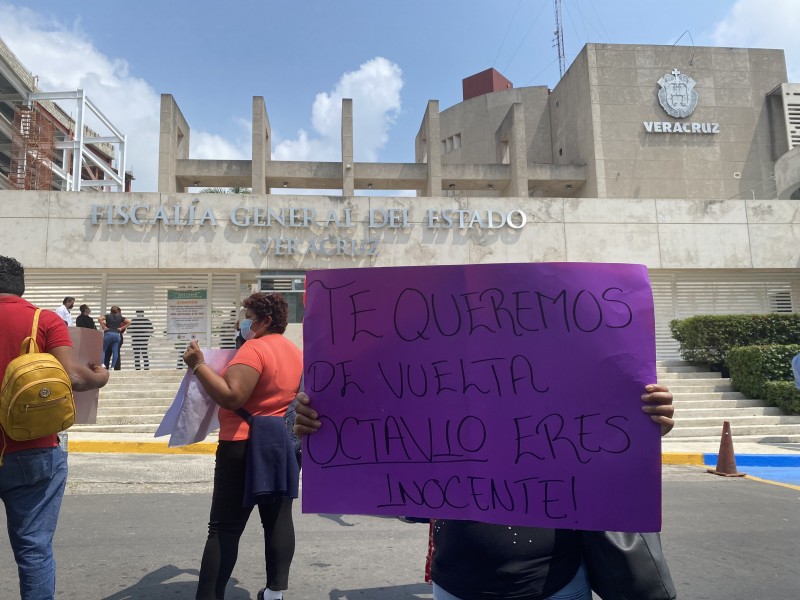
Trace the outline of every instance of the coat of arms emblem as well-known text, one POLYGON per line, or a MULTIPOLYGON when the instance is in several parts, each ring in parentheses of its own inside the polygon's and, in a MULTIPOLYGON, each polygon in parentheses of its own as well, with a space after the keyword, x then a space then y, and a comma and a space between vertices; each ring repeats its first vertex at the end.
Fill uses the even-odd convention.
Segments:
POLYGON ((696 83, 692 78, 685 74, 681 74, 679 70, 675 69, 670 73, 665 75, 657 81, 661 88, 658 93, 659 102, 663 108, 669 115, 678 118, 688 117, 696 109, 698 98, 698 94, 694 88, 696 83))

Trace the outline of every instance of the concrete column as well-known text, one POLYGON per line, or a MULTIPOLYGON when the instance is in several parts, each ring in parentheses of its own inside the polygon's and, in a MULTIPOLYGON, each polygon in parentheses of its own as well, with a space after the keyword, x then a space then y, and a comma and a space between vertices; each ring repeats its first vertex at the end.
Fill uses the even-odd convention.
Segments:
POLYGON ((429 100, 425 114, 415 141, 415 159, 417 163, 427 163, 428 167, 426 186, 424 190, 417 190, 427 197, 437 197, 443 195, 442 186, 441 149, 439 119, 439 100, 429 100))
POLYGON ((353 108, 352 99, 346 98, 342 98, 341 127, 342 165, 342 196, 354 196, 354 191, 355 170, 353 161, 354 155, 353 124, 353 108))
POLYGON ((522 103, 513 103, 495 135, 497 150, 498 162, 510 164, 510 180, 505 189, 505 195, 511 197, 528 197, 528 157, 525 127, 524 109, 522 103))
POLYGON ((162 193, 184 192, 185 188, 178 184, 176 176, 177 170, 177 160, 189 158, 190 129, 186 121, 172 95, 162 93, 161 97, 158 170, 158 191, 162 193))
POLYGON ((254 96, 252 102, 252 180, 251 185, 253 194, 267 194, 271 191, 266 187, 266 163, 271 160, 271 131, 264 98, 259 96, 254 96))

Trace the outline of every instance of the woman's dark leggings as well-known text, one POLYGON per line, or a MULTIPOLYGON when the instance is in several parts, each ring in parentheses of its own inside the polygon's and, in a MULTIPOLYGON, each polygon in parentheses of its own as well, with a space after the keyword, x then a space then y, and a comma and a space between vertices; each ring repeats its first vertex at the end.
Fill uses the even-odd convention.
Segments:
MULTIPOLYGON (((219 600, 224 598, 225 590, 237 560, 239 541, 253 508, 242 507, 245 484, 246 441, 219 441, 216 457, 212 502, 209 525, 209 533, 202 559, 196 600, 219 600)), ((273 503, 259 504, 258 508, 264 532, 267 588, 275 590, 283 590, 288 588, 289 571, 295 548, 295 539, 292 515, 292 498, 280 497, 273 503)))

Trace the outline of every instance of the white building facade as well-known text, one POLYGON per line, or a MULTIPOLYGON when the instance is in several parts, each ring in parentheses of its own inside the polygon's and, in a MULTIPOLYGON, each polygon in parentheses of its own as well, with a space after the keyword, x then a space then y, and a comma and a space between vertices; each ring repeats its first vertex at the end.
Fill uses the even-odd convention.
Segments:
MULTIPOLYGON (((437 101, 428 102, 416 140, 415 163, 357 163, 353 161, 352 101, 342 102, 342 162, 272 162, 270 129, 263 98, 253 98, 253 158, 247 161, 197 160, 188 157, 190 129, 172 96, 162 96, 159 193, 0 192, 0 254, 15 256, 26 266, 29 300, 54 309, 67 294, 92 307, 96 316, 116 303, 127 317, 143 309, 157 331, 151 342, 151 367, 177 367, 182 340, 168 335, 169 290, 206 290, 207 296, 204 330, 208 345, 231 344, 238 302, 253 289, 278 289, 289 295, 293 322, 288 333, 299 342, 304 272, 311 269, 524 262, 631 262, 649 267, 656 305, 658 355, 663 359, 678 355, 668 330, 669 320, 699 314, 797 312, 800 308, 800 167, 797 160, 800 86, 788 83, 782 50, 587 45, 554 90, 540 87, 488 90, 440 112, 437 101), (252 194, 189 194, 187 187, 247 186, 252 194), (369 196, 369 190, 416 190, 416 196, 369 196), (330 190, 330 195, 291 195, 291 187, 330 190)), ((132 366, 127 356, 123 344, 123 369, 132 366)))

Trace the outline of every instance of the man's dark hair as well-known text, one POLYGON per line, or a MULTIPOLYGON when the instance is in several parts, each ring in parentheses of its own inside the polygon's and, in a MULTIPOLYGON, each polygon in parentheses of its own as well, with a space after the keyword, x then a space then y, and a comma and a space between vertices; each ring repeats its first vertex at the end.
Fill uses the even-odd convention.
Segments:
POLYGON ((80 305, 79 309, 82 315, 83 314, 91 308, 86 304, 81 304, 83 305, 80 305))
POLYGON ((70 301, 73 301, 74 303, 75 298, 73 297, 68 297, 65 297, 62 303, 64 305, 70 301))
POLYGON ((15 259, 11 257, 0 256, 0 293, 13 294, 11 295, 22 296, 25 290, 24 277, 24 267, 15 259))

